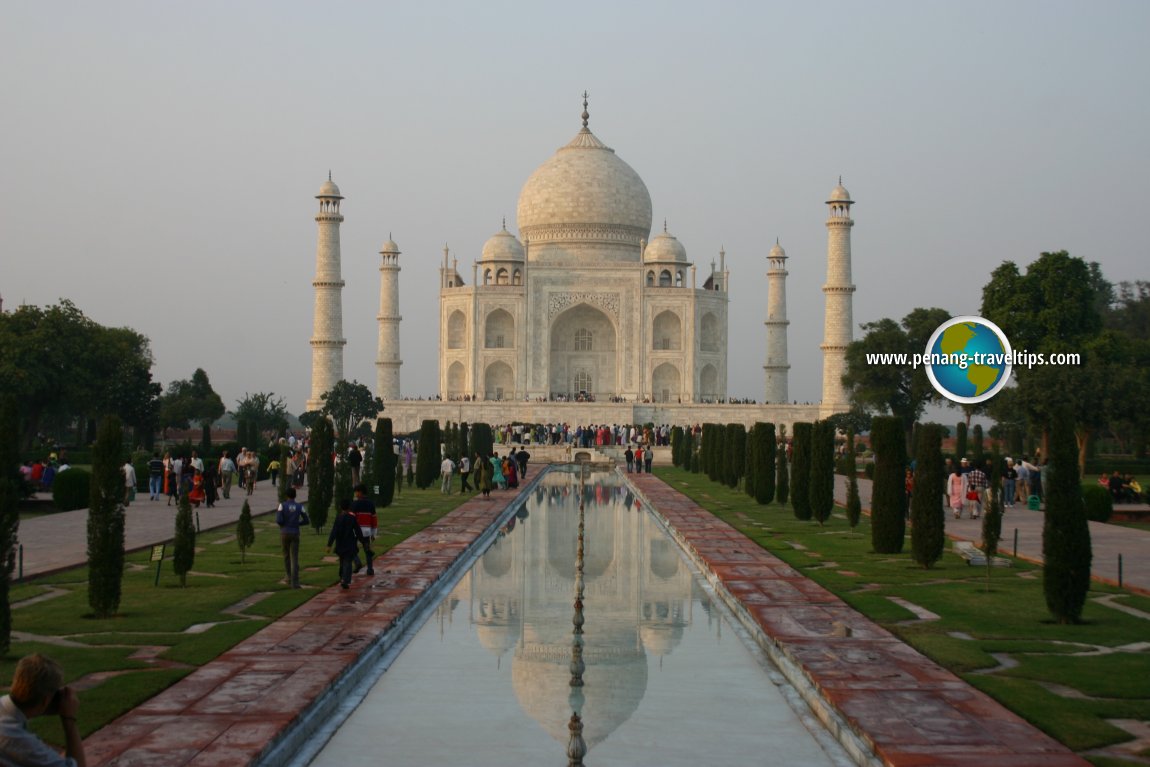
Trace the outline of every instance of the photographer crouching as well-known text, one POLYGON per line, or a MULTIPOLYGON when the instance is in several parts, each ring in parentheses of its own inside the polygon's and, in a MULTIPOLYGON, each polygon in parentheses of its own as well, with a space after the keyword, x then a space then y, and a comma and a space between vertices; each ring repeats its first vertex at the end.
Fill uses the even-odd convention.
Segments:
POLYGON ((17 664, 9 694, 0 698, 0 764, 18 767, 86 767, 82 741, 77 724, 78 698, 72 689, 63 685, 63 672, 59 664, 45 655, 34 654, 23 657, 17 664), (42 715, 59 715, 66 740, 66 753, 62 756, 27 729, 28 720, 42 715))

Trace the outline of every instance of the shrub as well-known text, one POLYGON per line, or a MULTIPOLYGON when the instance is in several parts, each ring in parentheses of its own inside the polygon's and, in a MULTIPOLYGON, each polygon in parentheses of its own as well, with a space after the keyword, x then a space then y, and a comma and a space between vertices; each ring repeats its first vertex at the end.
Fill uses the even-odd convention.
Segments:
MULTIPOLYGON (((63 472, 57 474, 52 484, 52 496, 54 506, 61 511, 68 511, 87 508, 90 502, 91 486, 91 473, 83 469, 73 467, 63 472)), ((123 486, 121 481, 121 490, 123 486)))
POLYGON ((857 527, 861 519, 861 499, 859 493, 856 466, 856 447, 853 431, 848 431, 847 438, 847 453, 845 457, 845 468, 848 479, 848 484, 845 510, 848 524, 852 531, 857 527))
POLYGON ((871 520, 872 545, 875 552, 882 554, 896 554, 902 552, 905 535, 905 486, 906 446, 905 432, 901 419, 897 417, 877 417, 872 420, 871 441, 875 453, 874 476, 872 489, 871 520))
POLYGON ((11 577, 15 564, 19 518, 18 505, 22 492, 22 480, 16 469, 19 463, 19 421, 14 402, 5 398, 0 404, 0 467, 4 467, 0 473, 0 656, 7 655, 10 645, 12 623, 9 593, 11 577))
POLYGON ((967 438, 968 432, 966 422, 959 422, 956 426, 955 458, 956 462, 967 456, 967 438))
POLYGON ((812 516, 809 492, 810 488, 811 454, 813 425, 808 422, 798 422, 793 425, 792 481, 791 491, 792 503, 795 517, 800 520, 810 520, 812 516))
POLYGON ((1084 506, 1077 465, 1077 446, 1070 414, 1063 409, 1052 417, 1050 428, 1050 462, 1047 480, 1044 484, 1046 507, 1043 531, 1043 582, 1046 605, 1059 624, 1079 623, 1089 585, 1092 558, 1091 539, 1084 506))
POLYGON ((480 422, 474 424, 471 430, 471 449, 473 458, 477 454, 481 460, 487 460, 493 451, 493 434, 490 425, 486 423, 480 422))
POLYGON ((753 437, 753 429, 745 434, 745 449, 744 454, 745 458, 744 469, 744 492, 751 498, 755 497, 755 488, 756 482, 755 478, 756 468, 756 444, 753 437))
MULTIPOLYGON (((395 465, 400 457, 395 453, 392 422, 390 418, 377 419, 374 441, 373 461, 375 465, 374 474, 379 491, 375 501, 379 508, 386 508, 393 503, 396 484, 396 476, 395 465)), ((466 423, 460 433, 466 435, 466 423)))
POLYGON ((724 428, 724 457, 721 478, 728 487, 736 488, 742 476, 745 465, 746 435, 746 427, 740 423, 729 423, 724 428))
POLYGON ((911 503, 912 528, 911 533, 912 555, 915 562, 928 569, 941 558, 945 545, 944 516, 941 500, 945 482, 941 449, 941 431, 936 424, 924 424, 918 430, 917 449, 915 460, 914 488, 911 503))
POLYGON ((1083 498, 1087 519, 1093 521, 1108 522, 1113 512, 1113 499, 1108 489, 1098 485, 1091 485, 1083 488, 1083 498))
POLYGON ((195 550, 196 530, 194 525, 192 508, 186 493, 182 493, 179 499, 175 522, 172 560, 174 572, 179 576, 181 586, 186 586, 186 575, 193 567, 195 556, 195 550))
POLYGON ((241 563, 244 563, 246 558, 246 551, 254 544, 255 538, 255 534, 249 502, 245 498, 237 524, 236 531, 236 537, 237 543, 241 551, 241 563))
POLYGON ((785 424, 779 426, 779 443, 777 447, 776 485, 778 502, 782 505, 787 504, 789 497, 789 471, 786 444, 786 429, 785 424))

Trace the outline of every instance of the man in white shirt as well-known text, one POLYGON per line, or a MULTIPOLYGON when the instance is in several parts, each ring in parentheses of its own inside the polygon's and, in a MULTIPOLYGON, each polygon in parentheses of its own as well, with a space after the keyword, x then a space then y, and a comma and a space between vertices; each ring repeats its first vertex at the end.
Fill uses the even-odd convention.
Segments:
POLYGON ((442 477, 441 492, 447 494, 451 494, 451 483, 455 468, 455 465, 449 456, 445 456, 441 464, 441 475, 442 477))
POLYGON ((135 470, 129 459, 121 468, 121 471, 124 475, 125 486, 124 501, 124 505, 127 506, 133 498, 137 480, 135 470))

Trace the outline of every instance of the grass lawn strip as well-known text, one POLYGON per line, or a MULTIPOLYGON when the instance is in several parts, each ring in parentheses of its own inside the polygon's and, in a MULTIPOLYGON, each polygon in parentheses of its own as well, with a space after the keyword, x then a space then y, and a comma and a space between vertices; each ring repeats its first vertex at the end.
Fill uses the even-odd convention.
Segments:
MULTIPOLYGON (((0 659, 0 678, 9 681, 18 658, 35 651, 50 655, 63 663, 68 683, 81 690, 80 728, 85 737, 158 693, 300 605, 337 580, 336 560, 325 552, 327 537, 308 529, 300 536, 301 590, 290 589, 280 582, 284 575, 279 533, 272 513, 254 518, 257 539, 242 561, 234 536, 234 524, 198 534, 196 560, 186 588, 181 588, 169 560, 163 561, 159 584, 155 587, 156 564, 148 561, 149 550, 130 554, 126 559, 119 615, 105 620, 93 619, 87 601, 87 567, 81 567, 12 586, 13 641, 8 655, 0 659)), ((469 497, 457 494, 445 496, 437 488, 424 491, 404 487, 392 506, 379 512, 380 533, 375 546, 378 555, 441 518, 469 497)), ((32 728, 50 743, 63 746, 59 723, 49 717, 31 721, 32 728)))
POLYGON ((933 569, 925 570, 911 560, 909 536, 902 555, 876 555, 871 552, 869 520, 865 515, 853 534, 838 513, 823 526, 795 519, 790 506, 760 506, 742 492, 712 483, 704 476, 666 467, 655 474, 778 557, 923 653, 985 692, 1095 764, 1133 765, 1147 762, 1123 760, 1117 750, 1098 750, 1131 740, 1131 734, 1108 720, 1150 720, 1150 621, 1092 601, 1108 595, 1138 611, 1150 600, 1095 582, 1080 626, 1062 626, 1051 622, 1044 600, 1040 568, 1017 559, 1009 569, 972 567, 949 549, 933 569), (891 601, 892 597, 937 615, 939 620, 922 621, 913 610, 891 601))

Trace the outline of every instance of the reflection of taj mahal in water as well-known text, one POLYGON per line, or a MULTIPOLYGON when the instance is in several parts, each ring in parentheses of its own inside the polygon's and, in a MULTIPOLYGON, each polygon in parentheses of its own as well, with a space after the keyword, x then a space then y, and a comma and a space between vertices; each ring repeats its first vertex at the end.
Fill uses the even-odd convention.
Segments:
MULTIPOLYGON (((574 708, 580 711, 588 748, 600 743, 635 712, 647 689, 649 656, 663 657, 672 653, 692 619, 694 579, 676 546, 625 487, 598 482, 585 488, 587 544, 584 559, 586 622, 582 642, 585 687, 572 688, 572 602, 555 599, 555 593, 576 593, 577 547, 579 516, 576 512, 531 515, 515 532, 497 540, 455 592, 460 598, 467 594, 469 618, 482 645, 502 663, 510 662, 513 691, 523 710, 559 742, 568 742, 568 720, 574 708)), ((581 491, 576 475, 551 472, 534 489, 539 506, 554 505, 581 491)))
MULTIPOLYGON (((504 227, 487 240, 470 270, 462 270, 446 248, 439 269, 439 400, 463 403, 440 420, 548 422, 522 410, 525 403, 568 401, 683 407, 720 402, 727 398, 729 272, 724 251, 701 271, 666 226, 652 238, 652 199, 640 175, 590 131, 586 98, 580 131, 528 177, 517 204, 518 237, 504 227), (520 412, 501 411, 499 403, 518 404, 520 412)), ((841 379, 852 334, 851 197, 841 183, 829 195, 827 277, 823 289, 825 306, 822 405, 792 413, 784 410, 789 399, 786 300, 787 255, 776 242, 767 255, 765 388, 759 412, 723 415, 722 420, 804 420, 848 409, 841 379)), ((318 409, 320 396, 343 378, 342 289, 339 243, 341 190, 329 179, 316 197, 320 201, 312 356, 312 390, 306 409, 318 409)), ((400 387, 399 247, 389 239, 381 249, 379 334, 376 389, 394 421, 417 420, 435 415, 424 402, 420 414, 407 414, 400 387)), ((715 419, 682 417, 630 418, 619 412, 607 422, 694 421, 715 419)))

